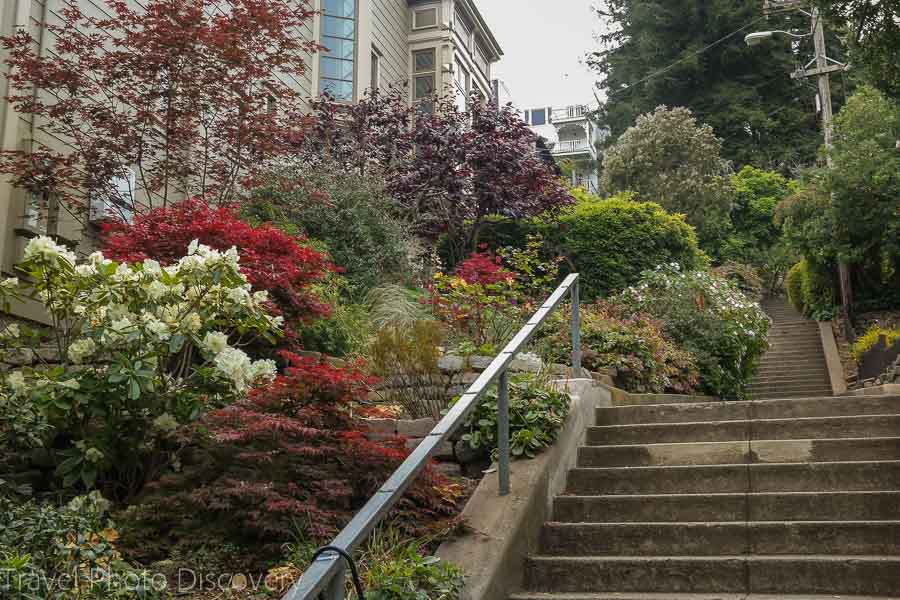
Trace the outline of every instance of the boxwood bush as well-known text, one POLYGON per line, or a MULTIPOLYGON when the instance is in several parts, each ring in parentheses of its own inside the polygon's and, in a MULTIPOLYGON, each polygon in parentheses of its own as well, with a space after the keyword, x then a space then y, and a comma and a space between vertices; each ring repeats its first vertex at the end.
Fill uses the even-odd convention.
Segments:
POLYGON ((581 273, 583 295, 587 298, 601 297, 620 290, 638 281, 642 272, 662 264, 675 263, 685 269, 694 269, 705 265, 709 261, 699 248, 694 230, 681 215, 669 214, 657 203, 632 201, 629 194, 620 194, 607 200, 588 198, 567 211, 560 217, 558 245, 564 253, 574 271, 581 273))

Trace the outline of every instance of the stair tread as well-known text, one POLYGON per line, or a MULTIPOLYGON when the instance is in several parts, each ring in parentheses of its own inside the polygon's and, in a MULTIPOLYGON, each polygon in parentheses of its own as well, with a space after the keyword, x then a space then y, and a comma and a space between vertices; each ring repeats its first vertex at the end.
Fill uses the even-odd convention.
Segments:
POLYGON ((811 468, 820 468, 824 465, 857 465, 866 464, 889 465, 900 465, 900 460, 877 460, 873 461, 830 461, 819 463, 773 463, 751 464, 736 463, 712 465, 687 465, 653 466, 615 467, 577 467, 571 470, 576 471, 599 471, 603 470, 610 471, 631 471, 668 469, 672 470, 679 469, 706 469, 751 468, 766 468, 789 467, 793 469, 804 466, 811 468))
POLYGON ((876 596, 841 595, 827 594, 823 595, 807 594, 776 594, 714 593, 669 593, 647 592, 617 592, 573 593, 519 592, 510 595, 510 600, 836 600, 896 600, 900 597, 876 596))
MULTIPOLYGON (((656 442, 625 444, 584 444, 581 448, 637 448, 651 446, 684 446, 726 444, 732 444, 739 442, 750 444, 756 443, 823 442, 842 442, 847 443, 864 441, 866 442, 900 440, 900 436, 876 436, 874 437, 834 438, 805 438, 777 439, 757 438, 749 440, 712 441, 690 442, 656 442)), ((776 463, 780 465, 789 463, 776 463)))
POLYGON ((900 555, 852 555, 830 554, 801 554, 779 555, 744 554, 699 556, 685 555, 652 556, 636 555, 604 556, 573 556, 563 555, 559 556, 536 554, 529 557, 533 561, 569 561, 586 563, 591 562, 658 562, 677 561, 696 562, 707 561, 711 562, 746 561, 777 561, 781 562, 792 561, 840 562, 851 561, 862 561, 892 563, 900 563, 900 555))
POLYGON ((696 426, 701 425, 706 426, 723 425, 737 423, 748 423, 797 422, 812 423, 816 421, 826 422, 835 422, 841 420, 852 420, 873 419, 889 417, 894 418, 900 418, 900 413, 887 413, 883 414, 843 415, 819 417, 799 417, 768 419, 730 419, 715 421, 693 421, 658 423, 641 423, 606 425, 595 425, 590 427, 594 429, 650 427, 696 426))

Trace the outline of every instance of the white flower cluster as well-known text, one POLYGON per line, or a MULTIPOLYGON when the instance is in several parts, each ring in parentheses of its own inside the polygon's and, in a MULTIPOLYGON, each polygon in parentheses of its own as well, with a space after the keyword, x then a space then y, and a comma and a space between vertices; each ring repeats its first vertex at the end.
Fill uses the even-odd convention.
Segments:
POLYGON ((53 261, 61 259, 74 266, 77 260, 76 255, 64 246, 58 244, 52 239, 46 236, 38 236, 30 240, 24 251, 24 259, 27 260, 38 258, 49 261, 53 261))
MULTIPOLYGON (((239 391, 245 391, 253 384, 257 382, 270 381, 276 376, 276 363, 271 360, 265 360, 251 361, 250 357, 243 351, 233 347, 227 346, 214 355, 213 364, 239 391)), ((217 345, 219 340, 213 340, 217 345)))
POLYGON ((82 364, 96 352, 96 344, 91 338, 82 338, 71 343, 68 350, 68 358, 75 364, 82 364))

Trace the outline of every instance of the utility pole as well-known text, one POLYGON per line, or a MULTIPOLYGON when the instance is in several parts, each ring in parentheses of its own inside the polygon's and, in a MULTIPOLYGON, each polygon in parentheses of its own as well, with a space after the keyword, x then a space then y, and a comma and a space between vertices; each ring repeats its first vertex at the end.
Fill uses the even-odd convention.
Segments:
MULTIPOLYGON (((847 65, 828 58, 826 51, 824 28, 824 21, 818 8, 814 7, 810 15, 813 22, 813 37, 815 52, 815 59, 792 75, 793 78, 817 77, 826 152, 826 163, 829 169, 833 166, 831 154, 833 135, 833 115, 830 82, 830 73, 846 70, 847 65), (809 69, 813 62, 815 62, 815 68, 809 69)), ((840 288, 842 317, 849 324, 850 310, 852 302, 852 289, 848 265, 845 260, 839 260, 838 269, 840 288)))

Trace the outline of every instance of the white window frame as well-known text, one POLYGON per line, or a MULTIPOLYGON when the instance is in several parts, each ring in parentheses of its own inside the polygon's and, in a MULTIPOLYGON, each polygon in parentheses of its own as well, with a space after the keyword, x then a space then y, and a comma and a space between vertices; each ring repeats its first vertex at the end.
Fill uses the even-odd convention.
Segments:
POLYGON ((133 169, 127 167, 122 176, 114 176, 110 181, 110 192, 114 192, 116 196, 95 198, 91 198, 89 210, 89 221, 95 221, 102 220, 114 215, 121 217, 126 223, 131 223, 133 219, 136 200, 136 175, 133 169))
POLYGON ((413 17, 412 30, 420 30, 436 28, 439 24, 440 18, 438 6, 430 6, 432 7, 417 8, 413 9, 413 17), (422 25, 419 24, 419 15, 425 13, 432 13, 434 16, 433 23, 422 25))
POLYGON ((412 74, 413 78, 412 93, 413 101, 417 103, 430 100, 437 92, 438 47, 417 49, 412 51, 412 74), (416 82, 419 77, 425 77, 430 75, 432 82, 432 93, 427 96, 417 97, 417 89, 416 82), (431 70, 424 71, 418 71, 416 63, 416 55, 429 52, 432 54, 433 62, 431 70))
POLYGON ((370 89, 375 90, 380 89, 382 76, 381 67, 381 63, 382 55, 374 45, 371 50, 371 67, 370 72, 371 74, 370 89))

